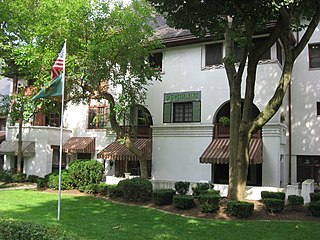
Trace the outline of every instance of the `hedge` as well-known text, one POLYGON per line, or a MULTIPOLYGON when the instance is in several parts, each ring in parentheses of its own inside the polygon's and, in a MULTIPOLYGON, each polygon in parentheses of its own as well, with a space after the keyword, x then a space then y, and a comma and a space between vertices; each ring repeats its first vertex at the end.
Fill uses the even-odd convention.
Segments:
POLYGON ((233 216, 240 218, 244 218, 248 217, 252 215, 254 210, 254 203, 252 203, 241 201, 237 201, 229 200, 227 203, 227 213, 233 216))
POLYGON ((173 198, 176 193, 177 192, 173 189, 156 189, 158 190, 154 190, 152 194, 153 202, 157 205, 162 205, 171 204, 173 202, 173 198))
POLYGON ((262 201, 263 200, 267 198, 270 199, 278 199, 285 200, 285 193, 283 192, 277 192, 267 191, 262 191, 261 194, 262 201))
POLYGON ((304 202, 304 198, 302 196, 294 195, 289 195, 288 198, 288 206, 293 210, 298 210, 303 206, 304 202))
POLYGON ((320 217, 320 201, 314 201, 310 202, 308 206, 308 210, 311 215, 315 217, 320 217))
POLYGON ((181 209, 190 209, 194 207, 195 207, 195 202, 193 196, 189 195, 175 195, 173 198, 173 203, 176 208, 181 209))
POLYGON ((144 202, 150 200, 152 196, 152 184, 149 179, 138 177, 137 178, 127 179, 123 180, 118 183, 119 189, 123 194, 124 198, 125 198, 131 201, 142 202, 144 202))
POLYGON ((269 198, 265 198, 263 201, 263 203, 266 208, 266 210, 272 213, 278 213, 282 211, 283 211, 284 207, 285 201, 281 199, 269 198))
POLYGON ((185 195, 187 194, 189 190, 190 182, 184 181, 178 181, 177 183, 176 181, 174 186, 175 190, 179 193, 177 194, 185 195))
POLYGON ((207 193, 205 194, 200 194, 199 196, 199 200, 201 211, 204 213, 210 213, 215 212, 219 210, 220 199, 221 199, 220 195, 207 193))

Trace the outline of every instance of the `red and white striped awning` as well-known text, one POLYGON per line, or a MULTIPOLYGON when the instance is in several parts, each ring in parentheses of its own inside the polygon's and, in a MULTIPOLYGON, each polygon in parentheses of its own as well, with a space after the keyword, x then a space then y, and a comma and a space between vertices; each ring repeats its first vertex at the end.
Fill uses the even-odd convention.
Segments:
MULTIPOLYGON (((224 139, 220 138, 222 139, 213 139, 213 140, 206 149, 203 153, 200 158, 200 163, 226 164, 228 164, 229 160, 229 153, 230 139, 224 139)), ((262 163, 262 139, 251 139, 249 147, 249 164, 253 165, 262 163)))
POLYGON ((67 153, 95 153, 95 137, 71 137, 63 146, 63 151, 67 153))
MULTIPOLYGON (((101 158, 107 160, 122 160, 137 161, 139 160, 136 155, 133 154, 125 145, 120 143, 117 140, 112 143, 106 147, 100 152, 97 155, 98 158, 101 158)), ((151 160, 152 144, 152 139, 142 138, 141 139, 137 139, 133 140, 134 145, 140 150, 144 152, 148 156, 148 160, 151 160)))

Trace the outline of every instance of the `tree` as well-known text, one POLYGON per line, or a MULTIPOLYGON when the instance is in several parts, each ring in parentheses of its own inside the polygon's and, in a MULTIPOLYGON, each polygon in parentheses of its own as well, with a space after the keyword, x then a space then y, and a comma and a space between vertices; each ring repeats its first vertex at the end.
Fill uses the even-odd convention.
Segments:
POLYGON ((159 12, 165 16, 169 25, 178 28, 188 29, 197 36, 204 36, 209 33, 215 39, 225 39, 225 53, 224 64, 229 84, 230 94, 230 142, 229 165, 229 198, 241 200, 245 198, 245 190, 249 161, 248 152, 251 136, 265 125, 274 115, 280 107, 291 79, 294 62, 305 46, 319 23, 320 15, 320 4, 318 0, 293 1, 289 0, 255 0, 251 1, 245 0, 238 1, 232 0, 225 1, 205 0, 177 1, 167 0, 147 0, 154 5, 159 12), (253 118, 252 113, 257 66, 260 58, 270 47, 280 40, 284 50, 285 58, 282 73, 275 91, 265 108, 257 117, 253 118), (238 68, 235 64, 234 43, 242 46, 244 53, 238 68), (262 30, 266 31, 270 34, 263 43, 258 44, 253 41, 254 34, 262 30), (243 103, 243 110, 241 110, 241 86, 245 70, 246 72, 246 85, 243 103), (292 32, 303 28, 307 29, 299 40, 294 38, 292 32))
MULTIPOLYGON (((125 145, 140 159, 141 175, 147 177, 147 163, 145 154, 134 146, 129 131, 119 124, 130 111, 131 107, 143 103, 145 99, 146 86, 154 79, 160 79, 157 71, 151 68, 146 60, 152 51, 159 46, 159 41, 154 38, 153 30, 147 22, 151 15, 151 7, 143 1, 134 0, 128 5, 97 0, 93 1, 79 0, 75 1, 51 0, 34 1, 30 0, 5 1, 10 17, 4 20, 5 31, 1 32, 8 38, 15 36, 19 41, 10 41, 15 44, 10 53, 12 57, 5 60, 12 59, 23 73, 26 80, 33 80, 36 93, 50 79, 49 74, 52 63, 64 40, 67 39, 66 81, 65 97, 66 101, 75 103, 88 102, 92 99, 105 99, 109 100, 110 112, 109 117, 112 128, 125 145), (119 94, 114 90, 121 85, 121 93, 119 94)), ((42 106, 48 106, 47 100, 41 100, 37 102, 42 106)))

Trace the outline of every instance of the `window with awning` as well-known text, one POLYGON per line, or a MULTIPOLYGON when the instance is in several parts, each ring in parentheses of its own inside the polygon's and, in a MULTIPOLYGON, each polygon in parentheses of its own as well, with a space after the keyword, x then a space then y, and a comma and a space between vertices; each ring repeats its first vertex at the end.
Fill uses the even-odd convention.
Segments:
POLYGON ((63 146, 63 152, 70 153, 95 153, 95 137, 71 137, 63 146))
MULTIPOLYGON (((228 138, 222 138, 220 139, 213 139, 211 143, 208 146, 200 157, 200 162, 202 163, 223 164, 228 164, 229 162, 230 143, 230 139, 228 138)), ((249 147, 249 164, 253 165, 256 164, 261 164, 262 162, 262 139, 251 139, 249 147)))

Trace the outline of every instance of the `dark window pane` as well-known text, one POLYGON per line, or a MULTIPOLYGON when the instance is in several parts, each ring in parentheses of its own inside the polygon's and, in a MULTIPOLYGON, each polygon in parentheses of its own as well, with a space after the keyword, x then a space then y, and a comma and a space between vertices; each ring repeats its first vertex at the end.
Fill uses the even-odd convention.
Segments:
POLYGON ((209 44, 205 46, 205 66, 207 66, 218 65, 222 63, 222 43, 217 43, 219 44, 209 44))
POLYGON ((283 64, 282 57, 283 59, 282 51, 282 47, 280 43, 278 41, 276 44, 277 56, 277 58, 280 64, 282 65, 283 64))
POLYGON ((192 115, 193 111, 192 102, 189 102, 185 103, 174 103, 173 106, 173 122, 192 122, 192 115))
POLYGON ((312 44, 308 46, 309 50, 309 67, 312 68, 319 68, 320 66, 320 44, 312 44))
POLYGON ((161 70, 162 70, 162 60, 163 56, 162 52, 158 52, 160 53, 155 53, 149 56, 149 60, 150 66, 154 68, 154 69, 161 70))
MULTIPOLYGON (((252 40, 254 41, 253 42, 256 49, 259 49, 264 44, 265 38, 256 38, 252 40)), ((267 60, 271 59, 271 49, 269 48, 261 57, 259 60, 267 60)))

